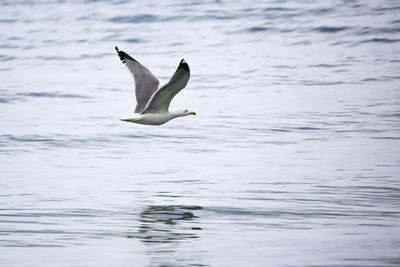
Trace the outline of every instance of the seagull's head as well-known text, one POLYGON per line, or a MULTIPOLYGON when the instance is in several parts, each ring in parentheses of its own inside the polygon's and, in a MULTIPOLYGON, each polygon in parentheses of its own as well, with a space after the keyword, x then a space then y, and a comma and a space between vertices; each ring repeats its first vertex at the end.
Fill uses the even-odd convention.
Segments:
POLYGON ((187 110, 174 110, 176 111, 172 111, 171 113, 178 117, 182 116, 195 115, 196 115, 196 112, 191 111, 187 110))

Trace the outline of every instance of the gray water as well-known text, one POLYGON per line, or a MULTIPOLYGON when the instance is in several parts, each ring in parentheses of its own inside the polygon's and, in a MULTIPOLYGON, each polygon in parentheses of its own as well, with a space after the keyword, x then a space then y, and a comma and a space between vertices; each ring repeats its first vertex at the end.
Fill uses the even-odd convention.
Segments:
POLYGON ((400 3, 396 1, 195 1, 60 1, 45 0, 41 1, 0 1, 0 266, 400 266, 400 3), (189 62, 192 75, 188 85, 173 101, 171 108, 195 110, 198 115, 175 119, 160 127, 131 124, 117 120, 132 114, 134 109, 133 79, 113 50, 116 45, 147 66, 163 83, 167 82, 183 57, 189 62))

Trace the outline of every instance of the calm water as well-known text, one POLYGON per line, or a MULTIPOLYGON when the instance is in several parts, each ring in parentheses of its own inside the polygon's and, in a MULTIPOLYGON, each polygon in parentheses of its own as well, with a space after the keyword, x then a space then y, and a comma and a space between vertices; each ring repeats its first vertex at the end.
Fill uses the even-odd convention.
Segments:
POLYGON ((400 3, 396 1, 165 1, 1 1, 0 42, 0 266, 400 266, 400 3), (192 77, 187 87, 173 100, 172 107, 194 110, 199 115, 176 119, 159 128, 120 122, 118 118, 131 115, 134 109, 132 78, 113 51, 115 45, 132 55, 152 70, 162 83, 168 81, 182 57, 187 60, 192 70, 192 77))

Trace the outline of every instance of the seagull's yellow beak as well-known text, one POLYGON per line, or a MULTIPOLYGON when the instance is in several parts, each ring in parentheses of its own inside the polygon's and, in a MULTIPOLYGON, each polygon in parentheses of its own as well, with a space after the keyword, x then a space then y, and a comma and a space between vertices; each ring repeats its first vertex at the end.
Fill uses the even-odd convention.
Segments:
POLYGON ((196 112, 189 112, 190 115, 196 115, 196 112))

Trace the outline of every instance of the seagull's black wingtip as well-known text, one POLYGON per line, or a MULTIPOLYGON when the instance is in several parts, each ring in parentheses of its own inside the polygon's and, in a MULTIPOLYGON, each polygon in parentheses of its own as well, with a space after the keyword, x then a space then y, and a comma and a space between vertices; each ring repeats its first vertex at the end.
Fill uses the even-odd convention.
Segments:
POLYGON ((125 60, 128 59, 138 62, 136 60, 123 51, 119 50, 117 46, 115 48, 121 61, 124 63, 125 63, 125 60))
POLYGON ((180 62, 180 64, 178 68, 183 69, 188 72, 190 73, 190 69, 189 66, 185 60, 186 59, 182 59, 180 62))

